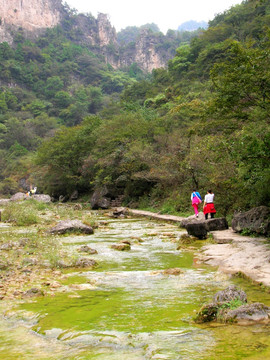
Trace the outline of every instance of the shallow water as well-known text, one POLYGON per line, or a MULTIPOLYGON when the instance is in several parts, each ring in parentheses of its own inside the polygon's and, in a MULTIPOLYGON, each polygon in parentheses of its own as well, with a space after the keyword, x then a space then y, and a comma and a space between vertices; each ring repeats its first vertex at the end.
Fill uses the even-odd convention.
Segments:
POLYGON ((98 254, 88 256, 98 261, 99 265, 95 271, 68 271, 66 280, 55 296, 47 296, 19 304, 11 315, 4 318, 0 326, 0 359, 57 359, 144 360, 164 359, 168 360, 223 359, 255 359, 270 358, 270 327, 265 325, 244 326, 214 324, 198 325, 193 323, 192 318, 202 305, 210 301, 217 290, 223 289, 234 282, 247 292, 249 301, 260 301, 270 306, 270 295, 241 279, 233 280, 209 267, 197 264, 191 252, 177 250, 175 241, 183 233, 177 226, 145 220, 111 220, 108 226, 96 230, 94 235, 65 237, 62 239, 67 251, 74 253, 84 243, 97 250, 98 254), (121 252, 111 249, 111 245, 121 240, 131 240, 131 251, 121 252), (163 274, 165 269, 180 267, 183 272, 177 276, 163 274))

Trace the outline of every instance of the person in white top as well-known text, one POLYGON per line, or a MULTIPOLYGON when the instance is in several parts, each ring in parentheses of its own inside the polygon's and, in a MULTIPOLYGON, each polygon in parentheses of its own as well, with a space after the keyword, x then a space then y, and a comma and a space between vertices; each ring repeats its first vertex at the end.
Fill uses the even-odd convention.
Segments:
POLYGON ((208 190, 206 195, 205 196, 204 200, 203 211, 205 215, 205 219, 207 220, 208 219, 208 215, 210 212, 211 218, 214 218, 214 213, 215 215, 216 211, 214 204, 214 192, 213 194, 211 190, 208 190))

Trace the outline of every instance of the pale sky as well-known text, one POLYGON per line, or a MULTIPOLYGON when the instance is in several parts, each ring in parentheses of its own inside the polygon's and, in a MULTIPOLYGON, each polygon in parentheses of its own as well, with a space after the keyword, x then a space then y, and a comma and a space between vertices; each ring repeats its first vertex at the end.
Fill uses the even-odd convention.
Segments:
POLYGON ((103 13, 108 14, 112 25, 119 31, 128 26, 140 26, 149 23, 156 23, 162 32, 166 33, 168 29, 176 30, 183 22, 191 20, 202 21, 208 21, 214 18, 215 15, 229 9, 232 5, 240 4, 243 0, 161 0, 132 0, 134 1, 124 0, 63 0, 63 3, 67 2, 70 7, 76 9, 80 12, 86 13, 90 13, 96 18, 98 13, 103 13))

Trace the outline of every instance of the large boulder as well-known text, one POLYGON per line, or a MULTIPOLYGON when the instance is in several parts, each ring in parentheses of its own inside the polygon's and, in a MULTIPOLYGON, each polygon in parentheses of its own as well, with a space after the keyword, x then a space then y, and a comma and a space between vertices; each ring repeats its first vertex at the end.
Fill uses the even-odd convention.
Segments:
POLYGON ((72 194, 71 194, 69 199, 70 201, 74 201, 78 199, 79 195, 78 190, 74 190, 72 194))
POLYGON ((27 195, 25 193, 19 192, 15 194, 9 199, 12 201, 21 201, 26 199, 27 197, 27 195))
POLYGON ((63 234, 71 232, 76 232, 88 234, 93 234, 93 228, 89 226, 82 223, 81 221, 77 220, 65 220, 61 221, 55 226, 48 231, 49 233, 54 234, 63 234))
POLYGON ((189 235, 194 236, 200 239, 205 239, 207 236, 207 231, 204 220, 199 222, 191 222, 189 223, 185 226, 187 231, 189 235))
POLYGON ((212 231, 223 230, 228 229, 228 224, 226 219, 224 218, 212 218, 207 220, 203 220, 192 217, 189 221, 185 221, 188 219, 184 219, 181 223, 181 226, 186 228, 189 235, 194 236, 200 239, 205 239, 207 236, 207 232, 212 231))
POLYGON ((223 218, 211 218, 207 220, 205 220, 205 226, 208 232, 209 231, 217 231, 224 230, 228 229, 228 224, 226 218, 222 217, 223 218))
POLYGON ((230 310, 225 313, 224 317, 224 321, 227 322, 231 322, 229 323, 235 322, 242 325, 246 325, 256 323, 269 323, 270 321, 270 307, 267 306, 261 303, 251 303, 253 304, 249 304, 243 305, 235 309, 230 310))
POLYGON ((205 215, 201 212, 199 212, 198 217, 198 218, 193 215, 190 216, 181 220, 180 225, 181 227, 185 228, 187 224, 193 223, 197 223, 203 221, 205 221, 205 215))
POLYGON ((49 195, 43 194, 35 194, 26 198, 29 199, 33 199, 39 202, 42 202, 47 203, 51 202, 51 197, 49 195))
POLYGON ((239 213, 235 215, 232 221, 232 229, 237 232, 242 232, 243 230, 247 230, 251 232, 266 236, 270 235, 270 208, 266 206, 261 206, 252 209, 246 212, 239 213))
POLYGON ((109 196, 109 191, 105 185, 104 187, 96 189, 93 194, 90 200, 91 205, 92 209, 96 210, 99 209, 106 209, 110 208, 111 203, 111 199, 109 196))
POLYGON ((246 293, 242 290, 237 288, 237 287, 233 285, 231 286, 230 286, 224 290, 220 291, 215 294, 213 299, 215 303, 219 303, 228 302, 235 300, 238 300, 244 303, 248 302, 247 301, 247 297, 246 293))

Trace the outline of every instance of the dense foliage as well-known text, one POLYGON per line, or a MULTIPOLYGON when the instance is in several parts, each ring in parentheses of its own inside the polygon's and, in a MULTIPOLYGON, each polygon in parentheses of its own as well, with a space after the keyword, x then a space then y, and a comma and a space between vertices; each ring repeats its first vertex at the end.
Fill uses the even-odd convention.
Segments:
POLYGON ((39 47, 26 41, 18 43, 15 50, 6 44, 0 44, 1 70, 1 80, 9 81, 10 86, 3 86, 0 95, 0 114, 2 192, 12 192, 18 188, 18 181, 24 177, 34 181, 40 189, 54 195, 69 194, 76 189, 82 194, 90 194, 95 188, 106 186, 114 196, 125 195, 125 202, 134 206, 162 208, 164 212, 183 212, 190 208, 189 199, 190 193, 195 186, 202 194, 210 187, 215 192, 218 214, 229 214, 238 209, 248 209, 253 206, 269 204, 270 198, 269 192, 270 174, 269 162, 270 133, 269 128, 270 98, 270 4, 266 1, 250 0, 234 7, 222 14, 218 14, 209 24, 209 28, 188 43, 184 43, 177 49, 175 57, 168 63, 168 69, 155 69, 150 77, 135 82, 137 70, 135 65, 133 78, 127 73, 112 71, 87 49, 64 40, 59 29, 49 30, 47 35, 39 39, 39 47), (123 90, 120 100, 116 94, 123 90), (20 86, 12 86, 13 81, 20 86), (37 154, 32 153, 38 148, 37 154))

